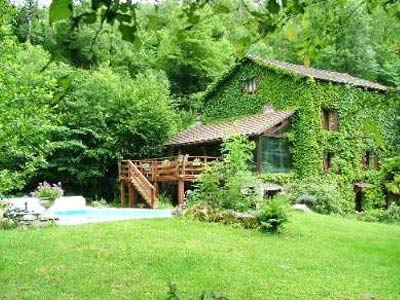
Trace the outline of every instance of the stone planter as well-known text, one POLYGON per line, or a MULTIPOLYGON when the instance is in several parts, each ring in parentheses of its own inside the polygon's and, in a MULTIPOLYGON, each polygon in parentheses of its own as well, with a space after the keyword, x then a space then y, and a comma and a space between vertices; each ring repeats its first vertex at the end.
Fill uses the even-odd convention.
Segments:
POLYGON ((54 204, 54 200, 47 198, 39 198, 39 201, 42 206, 47 210, 54 204))

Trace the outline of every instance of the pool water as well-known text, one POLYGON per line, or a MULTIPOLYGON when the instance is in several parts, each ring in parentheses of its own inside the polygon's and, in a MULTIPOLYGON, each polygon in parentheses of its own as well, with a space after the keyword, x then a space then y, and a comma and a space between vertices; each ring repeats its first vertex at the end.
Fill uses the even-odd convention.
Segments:
POLYGON ((80 210, 58 211, 54 211, 52 214, 55 216, 59 217, 60 221, 59 223, 63 225, 67 225, 87 223, 97 222, 112 221, 133 219, 152 218, 166 218, 172 216, 171 210, 167 209, 141 209, 97 208, 89 208, 80 210))

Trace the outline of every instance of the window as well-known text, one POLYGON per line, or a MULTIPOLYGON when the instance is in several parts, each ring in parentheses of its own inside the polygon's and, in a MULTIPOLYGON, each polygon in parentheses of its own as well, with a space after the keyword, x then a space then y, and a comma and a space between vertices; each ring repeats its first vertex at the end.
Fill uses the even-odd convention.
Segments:
POLYGON ((329 153, 331 152, 325 154, 323 162, 323 166, 324 172, 329 172, 331 168, 332 164, 333 153, 329 153))
POLYGON ((262 137, 262 171, 270 173, 282 172, 286 172, 290 170, 290 166, 291 164, 288 143, 286 139, 280 138, 262 137))
POLYGON ((321 115, 322 129, 330 131, 337 131, 338 129, 338 115, 337 110, 322 109, 321 115))
POLYGON ((255 93, 258 88, 258 86, 259 82, 257 77, 254 77, 248 81, 246 85, 246 92, 250 94, 251 94, 255 93))
POLYGON ((369 151, 366 151, 363 156, 362 159, 362 166, 364 170, 373 169, 378 169, 379 167, 379 160, 377 155, 369 151))

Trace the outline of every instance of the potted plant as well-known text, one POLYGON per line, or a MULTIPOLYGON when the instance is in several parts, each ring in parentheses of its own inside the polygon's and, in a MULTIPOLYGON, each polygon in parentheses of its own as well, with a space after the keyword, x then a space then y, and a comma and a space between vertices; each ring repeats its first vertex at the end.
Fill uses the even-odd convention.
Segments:
POLYGON ((35 191, 33 193, 34 196, 39 199, 40 203, 45 209, 49 209, 54 203, 54 201, 62 196, 64 192, 63 190, 60 182, 57 184, 50 184, 45 181, 45 182, 39 184, 35 191))
POLYGON ((201 166, 202 165, 202 161, 198 158, 195 158, 193 161, 192 165, 195 166, 201 166))
POLYGON ((162 162, 162 166, 170 166, 171 162, 170 160, 166 159, 165 158, 162 162))

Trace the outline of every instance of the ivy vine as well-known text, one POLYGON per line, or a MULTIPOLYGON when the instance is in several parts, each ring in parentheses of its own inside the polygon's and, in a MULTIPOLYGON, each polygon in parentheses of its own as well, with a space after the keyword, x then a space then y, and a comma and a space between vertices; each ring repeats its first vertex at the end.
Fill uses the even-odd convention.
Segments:
POLYGON ((301 76, 276 67, 267 67, 248 60, 243 60, 207 91, 203 99, 204 103, 203 114, 206 121, 211 122, 227 119, 233 119, 252 114, 259 113, 265 104, 271 104, 277 109, 297 109, 288 135, 291 145, 291 154, 293 165, 293 171, 298 178, 304 178, 316 176, 327 177, 323 170, 323 158, 325 153, 333 153, 332 166, 329 177, 337 180, 339 185, 346 189, 351 198, 352 184, 359 181, 369 181, 374 183, 374 175, 378 172, 372 170, 366 173, 361 164, 362 157, 366 151, 377 154, 381 160, 394 155, 398 146, 395 124, 396 114, 392 99, 393 95, 347 85, 324 82, 301 76), (338 131, 326 131, 321 128, 321 108, 329 108, 338 110, 339 127, 338 131), (243 88, 250 79, 256 76, 260 79, 258 90, 253 94, 243 93, 243 88))

